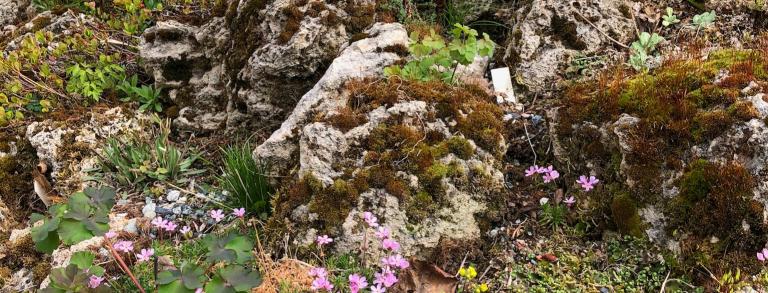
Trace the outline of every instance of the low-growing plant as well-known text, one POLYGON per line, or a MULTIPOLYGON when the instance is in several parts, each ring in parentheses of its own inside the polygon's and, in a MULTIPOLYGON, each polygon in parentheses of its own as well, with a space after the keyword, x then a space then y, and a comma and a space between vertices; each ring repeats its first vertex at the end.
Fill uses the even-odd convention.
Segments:
POLYGON ((77 63, 66 69, 68 80, 66 89, 70 93, 80 94, 94 102, 98 102, 105 91, 116 89, 118 85, 125 79, 125 69, 115 62, 116 57, 101 54, 99 57, 99 61, 95 63, 77 63))
POLYGON ((679 23, 680 21, 674 13, 674 12, 673 8, 669 7, 667 7, 665 11, 666 13, 663 17, 662 25, 665 27, 668 27, 675 24, 679 23))
POLYGON ((39 292, 44 293, 84 292, 94 293, 103 292, 112 292, 107 286, 93 286, 96 280, 102 281, 106 269, 94 263, 95 255, 88 251, 80 251, 71 255, 69 266, 58 268, 52 270, 50 276, 50 285, 39 292))
POLYGON ((447 44, 443 38, 432 30, 429 36, 420 37, 417 32, 411 32, 409 51, 415 60, 410 61, 402 67, 395 65, 385 68, 384 72, 385 76, 398 76, 406 79, 422 81, 442 80, 447 83, 453 83, 458 65, 470 65, 477 56, 488 57, 493 55, 495 44, 485 32, 482 39, 478 39, 478 31, 457 23, 451 33, 453 40, 447 44))
POLYGON ((631 44, 632 54, 629 60, 629 64, 636 70, 641 70, 646 68, 646 62, 650 55, 655 51, 658 44, 664 41, 664 38, 656 33, 651 34, 646 32, 643 32, 638 36, 638 40, 631 44))
POLYGON ((87 188, 82 192, 77 192, 69 197, 67 203, 53 205, 49 208, 48 216, 33 214, 29 220, 32 226, 31 233, 36 249, 42 252, 51 253, 62 243, 72 245, 96 236, 104 235, 109 229, 109 213, 115 202, 115 189, 108 187, 87 188), (42 220, 40 226, 35 224, 42 220))
POLYGON ((154 88, 152 85, 138 85, 138 79, 137 75, 134 75, 130 78, 126 79, 120 83, 117 87, 125 96, 120 100, 124 102, 137 101, 139 104, 139 111, 143 112, 147 110, 158 112, 162 112, 162 99, 161 94, 162 90, 154 88))
POLYGON ((248 141, 242 145, 230 146, 223 150, 223 175, 218 178, 223 188, 229 192, 232 200, 236 206, 244 207, 248 213, 260 215, 268 213, 270 210, 271 190, 266 173, 268 169, 264 163, 254 160, 252 156, 252 147, 248 141))
POLYGON ((111 172, 119 183, 132 186, 150 181, 161 181, 172 180, 178 182, 186 182, 188 176, 199 174, 204 170, 193 169, 192 165, 200 157, 196 154, 188 154, 175 146, 169 139, 170 129, 170 120, 162 121, 156 118, 156 122, 160 123, 160 133, 152 145, 141 140, 133 139, 126 141, 121 141, 113 137, 107 139, 107 144, 104 148, 100 163, 102 172, 111 172))
POLYGON ((258 271, 253 269, 251 251, 254 247, 253 243, 244 236, 234 232, 229 232, 224 235, 211 234, 202 240, 207 248, 205 260, 198 264, 187 260, 178 268, 159 273, 157 277, 158 292, 192 292, 199 288, 204 288, 205 292, 248 292, 262 282, 261 276, 258 271))
POLYGON ((716 14, 713 10, 709 12, 705 12, 701 14, 695 15, 692 20, 692 24, 697 30, 706 28, 713 24, 716 18, 716 14))

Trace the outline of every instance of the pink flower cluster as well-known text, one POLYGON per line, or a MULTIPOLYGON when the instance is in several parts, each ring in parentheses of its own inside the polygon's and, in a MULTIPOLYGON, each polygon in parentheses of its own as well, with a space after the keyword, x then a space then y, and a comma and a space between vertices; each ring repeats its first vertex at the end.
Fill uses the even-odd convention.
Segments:
POLYGON ((594 176, 590 176, 588 177, 584 175, 582 175, 576 182, 578 185, 579 183, 584 190, 585 191, 589 191, 594 188, 594 186, 600 181, 594 176))
POLYGON ((177 224, 172 221, 166 220, 161 217, 157 217, 151 221, 151 224, 160 230, 163 230, 169 232, 173 232, 178 226, 177 224))
MULTIPOLYGON (((380 271, 376 272, 374 275, 373 285, 369 284, 365 276, 358 274, 349 275, 348 280, 349 289, 351 293, 359 293, 367 287, 372 293, 384 293, 389 288, 395 285, 398 281, 396 270, 407 269, 411 264, 401 255, 395 253, 400 250, 401 245, 395 240, 391 238, 392 234, 389 228, 382 226, 378 223, 378 218, 370 212, 364 212, 362 218, 369 228, 374 230, 374 235, 381 243, 381 248, 385 251, 387 255, 381 259, 380 271)), ((315 291, 333 291, 333 286, 328 279, 328 272, 323 267, 317 267, 310 270, 309 275, 314 278, 311 288, 315 291)), ((326 235, 322 235, 317 237, 316 243, 321 246, 331 243, 334 240, 326 235)))
POLYGON ((558 171, 554 169, 551 165, 545 168, 537 165, 533 165, 528 168, 525 172, 525 176, 528 177, 532 176, 536 174, 543 174, 542 177, 544 183, 549 183, 560 177, 560 175, 558 171))

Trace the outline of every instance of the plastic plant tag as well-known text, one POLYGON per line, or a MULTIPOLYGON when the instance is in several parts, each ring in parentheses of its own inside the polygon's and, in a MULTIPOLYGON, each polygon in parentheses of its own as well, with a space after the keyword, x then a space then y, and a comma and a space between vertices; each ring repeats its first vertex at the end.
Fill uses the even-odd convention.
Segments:
POLYGON ((506 97, 502 96, 497 96, 497 100, 500 104, 503 103, 516 103, 518 102, 514 94, 510 73, 509 67, 504 67, 502 68, 492 69, 491 72, 492 82, 494 89, 497 93, 502 93, 506 94, 506 97))

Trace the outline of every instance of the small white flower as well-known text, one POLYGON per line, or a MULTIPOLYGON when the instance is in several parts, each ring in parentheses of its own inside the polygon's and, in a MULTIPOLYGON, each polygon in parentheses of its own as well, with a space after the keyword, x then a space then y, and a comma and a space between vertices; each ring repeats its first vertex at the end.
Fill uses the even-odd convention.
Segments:
POLYGON ((540 199, 540 205, 544 205, 548 203, 549 201, 550 200, 546 197, 544 197, 540 199))

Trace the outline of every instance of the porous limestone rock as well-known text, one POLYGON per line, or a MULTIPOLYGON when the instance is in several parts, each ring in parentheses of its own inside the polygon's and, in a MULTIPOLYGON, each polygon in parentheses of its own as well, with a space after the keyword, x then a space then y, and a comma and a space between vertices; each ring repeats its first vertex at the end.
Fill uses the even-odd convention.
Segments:
POLYGON ((156 86, 165 88, 171 99, 178 106, 179 115, 174 122, 177 127, 201 130, 232 128, 251 122, 257 122, 261 125, 275 122, 284 116, 304 93, 312 87, 327 66, 348 42, 350 34, 356 33, 351 26, 361 19, 354 11, 371 12, 368 16, 371 20, 374 1, 336 1, 332 4, 316 0, 299 2, 288 0, 278 0, 267 4, 262 0, 231 1, 227 15, 216 17, 199 27, 171 21, 159 23, 145 32, 140 45, 140 52, 146 70, 154 76, 156 86))
POLYGON ((15 272, 14 272, 9 280, 4 280, 5 284, 0 289, 1 292, 32 292, 34 288, 34 276, 32 271, 26 268, 23 268, 15 272))
POLYGON ((72 188, 77 189, 81 188, 80 179, 86 169, 93 167, 96 161, 95 157, 86 153, 75 154, 71 153, 85 150, 99 150, 107 138, 118 135, 136 134, 142 136, 146 136, 145 126, 151 123, 151 116, 138 113, 133 116, 124 113, 122 108, 116 107, 103 112, 95 111, 90 112, 91 117, 87 122, 81 125, 74 125, 48 120, 32 123, 27 127, 26 138, 36 150, 38 158, 48 163, 52 169, 52 178, 63 195, 77 190, 67 190, 68 183, 77 183, 72 188), (72 158, 80 158, 78 161, 72 158))
POLYGON ((26 8, 29 6, 30 2, 29 0, 0 0, 0 27, 3 27, 7 25, 13 25, 17 23, 26 16, 26 8))
POLYGON ((622 0, 579 0, 573 1, 551 0, 536 0, 517 11, 515 19, 511 19, 508 24, 513 27, 511 39, 507 45, 504 58, 511 64, 515 64, 517 81, 534 91, 550 88, 552 83, 558 76, 559 68, 564 68, 572 57, 578 54, 588 55, 608 50, 614 46, 605 34, 625 45, 635 38, 635 26, 630 13, 630 7, 622 0))
MULTIPOLYGON (((311 119, 314 112, 332 112, 345 103, 342 99, 342 86, 345 82, 355 78, 376 77, 382 76, 383 68, 392 64, 401 58, 397 54, 383 51, 386 47, 408 44, 408 36, 404 27, 399 24, 375 24, 367 33, 370 37, 355 42, 346 48, 331 64, 324 75, 309 92, 305 94, 297 104, 293 111, 276 131, 262 144, 254 152, 254 157, 269 161, 272 167, 279 171, 287 170, 298 149, 297 140, 305 124, 311 119)), ((312 168, 303 163, 303 168, 312 168)))

